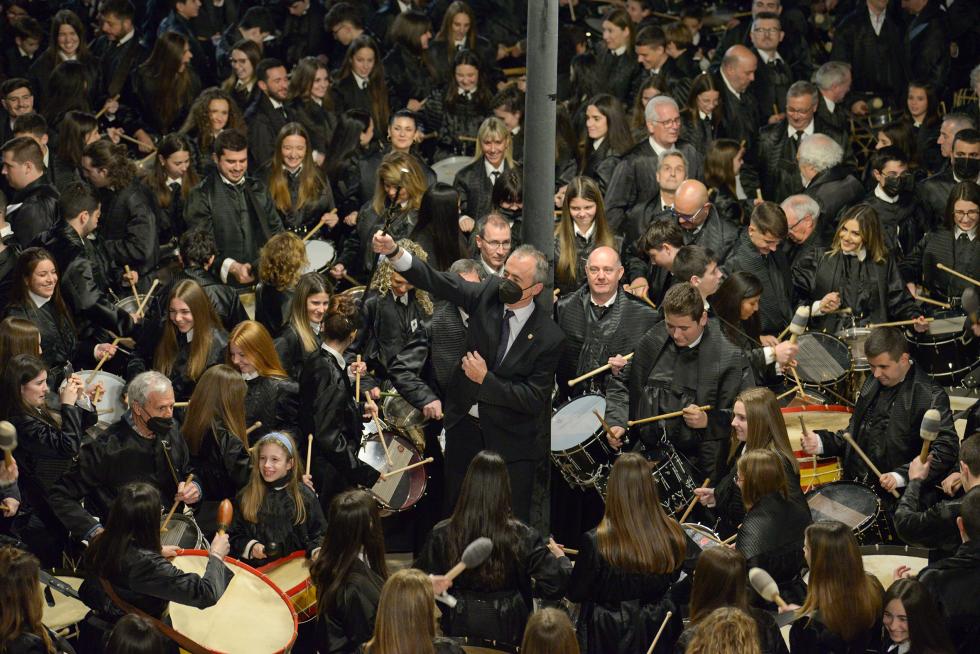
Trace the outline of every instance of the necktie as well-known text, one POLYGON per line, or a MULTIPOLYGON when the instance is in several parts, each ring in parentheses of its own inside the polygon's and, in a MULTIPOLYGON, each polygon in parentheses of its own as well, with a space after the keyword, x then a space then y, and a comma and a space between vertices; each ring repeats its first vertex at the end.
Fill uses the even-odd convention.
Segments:
POLYGON ((500 331, 500 339, 494 365, 494 369, 498 368, 506 355, 510 334, 510 318, 515 315, 512 310, 506 309, 504 313, 500 331))
POLYGON ((492 171, 490 174, 491 187, 495 186, 495 184, 500 174, 500 173, 496 171, 492 171))
POLYGON ((969 237, 967 233, 962 233, 957 237, 957 241, 962 244, 965 244, 969 242, 969 237))
POLYGON ((794 149, 798 148, 801 142, 804 132, 800 130, 796 130, 796 131, 792 139, 793 141, 794 149))
POLYGON ((596 320, 601 320, 608 311, 609 307, 605 306, 601 306, 593 303, 591 303, 591 308, 594 316, 596 320))

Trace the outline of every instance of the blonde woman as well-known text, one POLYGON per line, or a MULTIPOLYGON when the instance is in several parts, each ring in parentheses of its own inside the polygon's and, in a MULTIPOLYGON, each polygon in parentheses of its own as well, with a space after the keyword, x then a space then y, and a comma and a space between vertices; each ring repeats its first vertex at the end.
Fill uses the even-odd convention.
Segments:
POLYGON ((495 117, 485 119, 478 130, 476 152, 473 162, 461 169, 455 177, 454 185, 460 196, 460 211, 463 216, 479 220, 492 210, 492 191, 497 179, 514 166, 511 132, 501 120, 495 117))
POLYGON ((566 187, 560 220, 555 229, 555 286, 563 296, 573 292, 586 282, 585 264, 590 254, 595 248, 603 246, 619 249, 612 231, 606 220, 602 194, 597 183, 588 177, 574 177, 566 187))
POLYGON ((255 308, 255 319, 265 326, 274 337, 280 334, 288 321, 290 308, 296 286, 308 262, 305 245, 301 238, 292 232, 281 232, 271 237, 261 249, 259 255, 259 282, 256 287, 255 308))

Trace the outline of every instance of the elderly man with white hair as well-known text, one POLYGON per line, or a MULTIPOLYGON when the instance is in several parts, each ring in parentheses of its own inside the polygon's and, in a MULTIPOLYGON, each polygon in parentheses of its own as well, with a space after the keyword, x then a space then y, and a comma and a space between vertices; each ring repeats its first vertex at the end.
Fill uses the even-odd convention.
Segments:
POLYGON ((791 268, 795 268, 796 261, 806 261, 807 254, 812 251, 825 248, 826 244, 818 227, 820 219, 820 207, 816 200, 805 194, 795 194, 786 198, 780 205, 786 215, 788 230, 787 238, 782 243, 783 251, 791 268))
POLYGON ((859 202, 864 197, 864 189, 861 183, 842 165, 843 149, 834 139, 822 134, 815 134, 802 142, 797 152, 797 161, 805 190, 804 193, 817 201, 820 206, 820 232, 823 239, 828 243, 836 226, 836 219, 841 210, 859 202))
POLYGON ((50 505, 75 541, 89 541, 103 529, 100 519, 105 519, 120 488, 129 483, 139 481, 150 483, 159 490, 162 501, 169 506, 173 500, 195 505, 201 498, 201 489, 197 481, 185 482, 191 470, 188 448, 173 418, 174 394, 171 380, 157 371, 148 371, 138 375, 128 384, 127 393, 130 408, 117 423, 110 426, 98 439, 83 444, 73 465, 50 491, 50 505))
POLYGON ((642 211, 646 204, 657 197, 660 191, 657 176, 660 158, 669 152, 680 151, 684 155, 687 165, 686 170, 688 178, 701 179, 703 170, 703 157, 693 146, 679 139, 681 127, 680 112, 676 101, 667 96, 656 96, 649 101, 645 108, 646 128, 649 136, 631 149, 622 159, 614 171, 605 195, 606 218, 614 230, 621 230, 628 213, 635 211, 642 211))

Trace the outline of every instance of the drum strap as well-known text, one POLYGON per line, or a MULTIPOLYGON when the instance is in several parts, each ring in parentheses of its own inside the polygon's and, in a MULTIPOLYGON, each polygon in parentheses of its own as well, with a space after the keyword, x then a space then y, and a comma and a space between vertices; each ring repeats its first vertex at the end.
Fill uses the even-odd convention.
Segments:
POLYGON ((128 603, 119 596, 105 578, 100 576, 99 580, 104 590, 116 606, 127 613, 138 615, 151 623, 162 634, 176 643, 181 647, 192 654, 210 654, 208 650, 195 641, 180 633, 162 621, 150 615, 144 611, 128 603))

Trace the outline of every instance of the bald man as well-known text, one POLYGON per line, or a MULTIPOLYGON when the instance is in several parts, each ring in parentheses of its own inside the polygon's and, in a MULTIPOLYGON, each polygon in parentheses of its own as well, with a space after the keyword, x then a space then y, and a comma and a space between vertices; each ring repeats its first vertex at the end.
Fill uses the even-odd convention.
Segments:
POLYGON ((699 245, 713 252, 719 265, 723 265, 731 250, 738 238, 739 228, 725 219, 721 218, 708 198, 708 190, 702 182, 695 180, 686 180, 678 188, 675 194, 675 203, 671 218, 683 229, 685 245, 699 245))
POLYGON ((736 45, 729 48, 723 57, 720 69, 716 76, 716 87, 720 90, 724 113, 719 129, 719 135, 739 141, 744 140, 746 145, 746 160, 752 163, 755 159, 755 146, 759 129, 762 123, 756 97, 749 90, 759 64, 757 56, 748 48, 742 45, 736 45))

